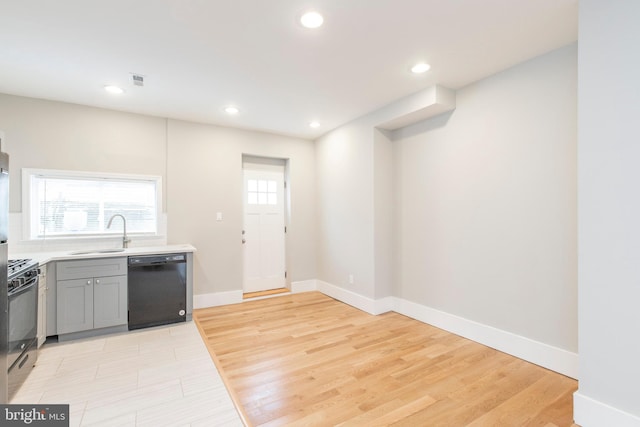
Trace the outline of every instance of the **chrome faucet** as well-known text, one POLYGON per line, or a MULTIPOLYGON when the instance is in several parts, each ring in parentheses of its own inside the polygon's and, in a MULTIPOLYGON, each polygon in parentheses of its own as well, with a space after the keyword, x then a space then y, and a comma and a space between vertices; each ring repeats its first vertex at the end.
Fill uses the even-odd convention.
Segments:
POLYGON ((126 218, 123 215, 119 214, 114 214, 109 220, 108 224, 107 225, 107 230, 111 227, 113 220, 116 217, 121 217, 123 221, 124 226, 123 239, 123 248, 127 248, 128 247, 128 243, 132 241, 127 236, 126 222, 126 218))

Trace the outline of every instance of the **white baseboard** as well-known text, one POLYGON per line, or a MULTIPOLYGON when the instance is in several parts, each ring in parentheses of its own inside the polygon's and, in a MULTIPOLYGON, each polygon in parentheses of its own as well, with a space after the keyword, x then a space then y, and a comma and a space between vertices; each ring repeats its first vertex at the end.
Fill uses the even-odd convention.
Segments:
POLYGON ((506 331, 483 324, 396 297, 388 297, 376 300, 362 296, 354 292, 317 279, 317 290, 327 295, 373 315, 377 315, 389 311, 393 311, 453 333, 562 374, 572 378, 578 378, 578 355, 574 353, 506 331))
POLYGON ((577 378, 578 370, 578 355, 574 353, 509 332, 457 316, 399 298, 395 298, 394 311, 420 321, 445 330, 546 368, 573 378, 577 378))
POLYGON ((308 292, 317 290, 317 281, 314 279, 310 280, 306 280, 302 281, 291 282, 291 292, 293 293, 308 292))
POLYGON ((388 312, 395 311, 396 301, 396 297, 386 297, 379 299, 375 300, 375 311, 376 312, 372 313, 376 315, 381 314, 388 312))
MULTIPOLYGON (((233 290, 235 291, 218 292, 203 294, 194 294, 194 309, 211 307, 225 305, 241 303, 243 302, 243 290, 233 290)), ((306 281, 291 282, 291 292, 295 293, 313 291, 317 290, 316 280, 304 280, 306 281)), ((270 297, 276 297, 280 295, 277 295, 262 297, 251 299, 253 300, 270 297)))
POLYGON ((194 294, 194 309, 205 308, 209 307, 241 303, 243 300, 243 294, 242 290, 235 290, 233 291, 219 292, 204 294, 194 294))
MULTIPOLYGON (((562 374, 572 378, 577 378, 578 370, 578 355, 574 353, 512 333, 396 297, 387 297, 375 300, 332 284, 319 280, 311 280, 291 282, 291 293, 318 291, 370 314, 375 315, 393 311, 453 333, 562 374)), ((242 290, 194 295, 194 308, 199 308, 238 303, 242 302, 242 290)))
POLYGON ((316 280, 317 290, 325 294, 361 310, 373 315, 378 315, 386 312, 393 311, 394 297, 387 297, 375 300, 361 295, 352 291, 339 287, 323 281, 316 280))
POLYGON ((578 391, 574 393, 574 422, 583 427, 599 427, 604 426, 627 427, 640 427, 640 418, 625 412, 588 397, 578 391))

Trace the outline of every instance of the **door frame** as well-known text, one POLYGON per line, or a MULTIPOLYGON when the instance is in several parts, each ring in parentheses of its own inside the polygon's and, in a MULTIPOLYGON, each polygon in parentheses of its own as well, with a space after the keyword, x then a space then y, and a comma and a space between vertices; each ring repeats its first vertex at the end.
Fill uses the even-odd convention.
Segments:
MULTIPOLYGON (((245 209, 244 194, 245 165, 254 165, 258 166, 263 165, 282 166, 284 171, 284 183, 283 194, 285 235, 284 240, 285 281, 285 287, 290 290, 291 288, 290 262, 289 251, 289 232, 291 213, 290 165, 288 158, 270 157, 242 153, 241 173, 242 179, 241 191, 242 213, 242 227, 244 228, 245 209)), ((242 253, 242 289, 244 294, 244 277, 245 271, 244 266, 245 260, 244 247, 242 253)), ((242 228, 239 232, 242 240, 242 228)))

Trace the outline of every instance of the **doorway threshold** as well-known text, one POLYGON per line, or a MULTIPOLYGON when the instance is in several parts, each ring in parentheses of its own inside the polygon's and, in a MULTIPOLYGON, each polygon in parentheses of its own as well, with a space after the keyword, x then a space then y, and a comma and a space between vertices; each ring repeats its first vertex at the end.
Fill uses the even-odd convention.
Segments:
POLYGON ((245 293, 243 295, 243 300, 267 296, 275 295, 279 294, 290 293, 290 290, 287 288, 277 288, 275 289, 261 291, 245 293))

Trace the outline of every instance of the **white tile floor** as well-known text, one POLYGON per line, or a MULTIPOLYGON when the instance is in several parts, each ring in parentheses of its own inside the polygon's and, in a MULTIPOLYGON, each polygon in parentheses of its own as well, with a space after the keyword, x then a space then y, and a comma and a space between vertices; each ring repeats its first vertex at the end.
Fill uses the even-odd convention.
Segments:
POLYGON ((36 366, 11 403, 40 404, 70 403, 70 426, 89 426, 139 427, 144 426, 190 426, 194 427, 217 426, 244 426, 194 323, 189 322, 184 324, 161 327, 64 343, 45 344, 40 350, 36 366))

